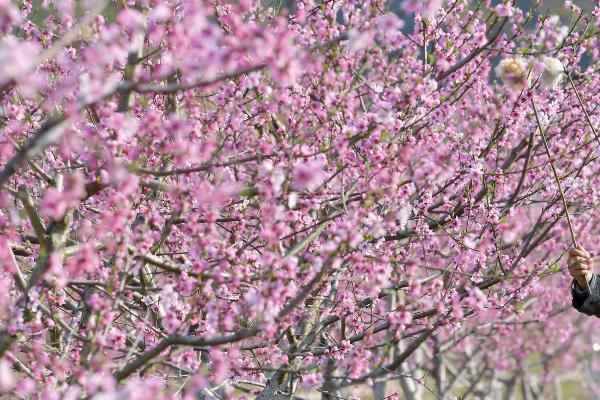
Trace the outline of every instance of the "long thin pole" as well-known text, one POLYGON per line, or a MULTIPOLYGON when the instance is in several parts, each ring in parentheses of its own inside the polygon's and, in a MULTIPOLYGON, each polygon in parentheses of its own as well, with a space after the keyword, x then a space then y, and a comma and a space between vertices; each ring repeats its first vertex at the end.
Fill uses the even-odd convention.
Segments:
POLYGON ((600 145, 600 139, 594 127, 590 117, 585 107, 577 89, 570 75, 566 70, 565 68, 565 73, 571 86, 574 91, 579 104, 582 109, 583 112, 586 120, 591 129, 594 136, 599 145, 600 145))
MULTIPOLYGON (((566 219, 572 242, 574 247, 578 247, 576 238, 572 224, 568 207, 562 186, 557 172, 552 159, 552 155, 549 148, 544 131, 541 124, 535 103, 532 96, 531 101, 535 117, 542 140, 544 147, 548 157, 550 166, 556 183, 558 187, 561 199, 565 212, 566 219)), ((588 293, 592 293, 589 286, 589 281, 588 283, 586 279, 586 289, 588 293)))

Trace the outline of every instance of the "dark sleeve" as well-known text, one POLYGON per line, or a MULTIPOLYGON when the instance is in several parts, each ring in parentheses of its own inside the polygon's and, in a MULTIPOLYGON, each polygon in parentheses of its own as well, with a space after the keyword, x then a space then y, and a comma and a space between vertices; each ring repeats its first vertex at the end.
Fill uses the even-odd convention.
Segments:
POLYGON ((585 289, 580 288, 576 281, 572 282, 571 286, 572 304, 575 309, 587 315, 593 315, 600 318, 600 279, 594 274, 589 284, 592 294, 588 293, 585 289))

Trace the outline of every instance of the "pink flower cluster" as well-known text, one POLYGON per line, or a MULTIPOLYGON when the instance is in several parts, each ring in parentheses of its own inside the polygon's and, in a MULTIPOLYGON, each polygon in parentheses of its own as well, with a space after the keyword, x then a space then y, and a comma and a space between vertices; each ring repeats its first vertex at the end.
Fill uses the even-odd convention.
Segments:
POLYGON ((547 15, 541 1, 531 10, 522 10, 512 1, 274 1, 242 0, 0 1, 0 397, 58 399, 313 398, 425 398, 431 390, 440 398, 471 397, 491 390, 490 397, 512 398, 514 386, 540 398, 551 398, 563 373, 587 373, 582 360, 599 340, 596 318, 580 318, 572 307, 564 255, 571 241, 555 170, 578 242, 591 252, 599 252, 600 144, 594 135, 599 124, 600 51, 598 8, 566 4, 564 16, 547 15))

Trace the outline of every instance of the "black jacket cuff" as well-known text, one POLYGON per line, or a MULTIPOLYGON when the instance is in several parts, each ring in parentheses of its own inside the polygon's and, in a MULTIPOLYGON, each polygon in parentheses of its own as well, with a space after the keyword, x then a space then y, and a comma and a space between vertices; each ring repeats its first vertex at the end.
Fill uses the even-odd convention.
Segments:
MULTIPOLYGON (((571 284, 572 306, 578 310, 582 307, 583 304, 590 294, 588 293, 586 289, 581 288, 574 279, 571 284)), ((594 288, 596 277, 595 273, 589 283, 590 288, 594 288)))

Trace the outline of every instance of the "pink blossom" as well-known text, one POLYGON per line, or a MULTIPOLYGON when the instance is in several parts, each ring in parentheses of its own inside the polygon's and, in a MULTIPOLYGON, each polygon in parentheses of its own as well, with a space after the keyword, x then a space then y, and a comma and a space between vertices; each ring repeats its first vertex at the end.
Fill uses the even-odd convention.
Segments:
MULTIPOLYGON (((0 72, 2 76, 2 82, 6 83, 9 79, 16 79, 20 80, 31 68, 31 62, 39 52, 39 44, 32 42, 23 42, 13 36, 6 36, 0 40, 0 72)), ((0 24, 2 17, 0 14, 0 24)))
POLYGON ((412 321, 412 315, 413 314, 408 311, 397 311, 399 312, 394 312, 389 315, 389 318, 393 325, 401 328, 402 329, 407 325, 411 323, 412 321))
POLYGON ((365 48, 369 45, 370 38, 368 32, 362 32, 355 30, 350 30, 348 35, 348 39, 347 48, 350 53, 354 53, 365 48))
POLYGON ((65 181, 63 190, 50 189, 47 193, 42 202, 41 207, 43 213, 55 219, 60 219, 64 216, 68 209, 78 206, 81 200, 86 194, 82 175, 76 173, 65 178, 65 181))
POLYGON ((134 33, 143 27, 144 23, 144 18, 142 14, 138 11, 132 8, 125 8, 118 13, 117 17, 117 21, 126 31, 130 33, 134 33))
POLYGON ((11 4, 10 0, 0 0, 0 30, 5 33, 9 32, 10 29, 21 21, 21 17, 19 14, 18 10, 15 6, 11 4))
POLYGON ((301 384, 302 388, 312 388, 318 386, 323 383, 323 378, 320 376, 316 374, 307 374, 302 377, 301 384))
POLYGON ((469 290, 469 295, 466 300, 465 303, 468 307, 480 310, 484 308, 487 302, 487 298, 479 288, 475 287, 469 290))
POLYGON ((502 17, 512 17, 514 14, 514 8, 509 4, 501 4, 497 6, 493 9, 502 17))
POLYGON ((322 163, 316 159, 305 164, 301 164, 294 170, 293 183, 294 189, 299 190, 305 189, 310 191, 314 190, 323 182, 324 174, 322 163))
POLYGON ((5 391, 9 391, 14 388, 17 382, 11 370, 9 363, 5 360, 0 360, 0 390, 5 391))
POLYGON ((404 11, 408 13, 419 13, 425 17, 430 17, 442 6, 443 0, 404 0, 401 5, 404 11))
MULTIPOLYGON (((592 344, 600 341, 595 317, 581 316, 574 308, 564 251, 573 245, 553 167, 559 177, 577 243, 598 254, 600 162, 590 126, 599 120, 598 96, 600 44, 593 35, 598 10, 567 18, 528 12, 506 1, 302 1, 271 5, 257 0, 225 1, 128 0, 119 3, 115 17, 97 1, 0 1, 0 331, 0 388, 5 397, 65 399, 79 398, 188 399, 205 396, 259 398, 281 395, 312 398, 332 389, 331 396, 418 398, 438 386, 430 376, 433 357, 449 368, 471 363, 507 380, 527 376, 524 390, 548 397, 563 373, 585 374, 592 344), (578 91, 560 83, 565 63, 578 91), (384 381, 404 380, 379 396, 384 381), (549 151, 545 152, 539 132, 545 132, 549 151), (545 369, 530 361, 544 359, 545 369)), ((489 398, 507 396, 489 373, 478 370, 441 383, 447 395, 463 387, 489 388, 489 398)), ((567 14, 578 10, 574 3, 564 3, 567 14)))

